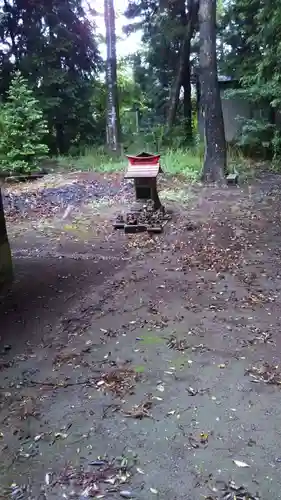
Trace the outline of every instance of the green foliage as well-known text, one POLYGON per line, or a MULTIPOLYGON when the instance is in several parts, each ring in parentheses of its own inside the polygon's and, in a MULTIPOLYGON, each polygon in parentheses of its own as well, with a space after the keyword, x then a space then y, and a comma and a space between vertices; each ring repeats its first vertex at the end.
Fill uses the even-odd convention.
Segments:
POLYGON ((37 169, 40 162, 48 153, 48 148, 44 142, 45 137, 48 132, 47 123, 43 118, 43 114, 38 101, 34 96, 33 91, 28 87, 28 83, 18 71, 12 81, 8 93, 8 99, 2 106, 0 118, 0 125, 1 129, 0 140, 0 170, 7 172, 29 173, 37 169))
POLYGON ((161 156, 161 164, 166 174, 173 175, 182 175, 191 180, 197 179, 201 169, 204 153, 204 148, 200 142, 197 147, 189 148, 167 147, 163 145, 158 150, 153 139, 149 142, 149 137, 146 135, 139 135, 137 142, 131 143, 124 153, 121 157, 110 156, 103 148, 89 148, 84 153, 77 157, 59 157, 58 161, 60 168, 65 169, 88 171, 109 172, 123 171, 127 165, 127 161, 126 154, 138 154, 144 147, 150 152, 160 152, 161 156))
POLYGON ((78 156, 60 156, 56 159, 58 163, 59 168, 63 170, 71 170, 103 172, 117 172, 122 170, 124 166, 124 158, 120 157, 115 157, 108 154, 103 147, 93 147, 91 148, 86 148, 84 152, 78 156))
POLYGON ((169 148, 164 152, 162 160, 163 167, 164 171, 171 175, 182 175, 191 180, 197 180, 200 174, 202 167, 202 158, 200 150, 192 149, 187 149, 181 148, 175 149, 169 148))
MULTIPOLYGON (((183 177, 189 182, 197 181, 200 176, 204 155, 204 145, 199 141, 196 147, 190 148, 163 147, 160 149, 161 157, 161 164, 166 175, 179 176, 183 177)), ((107 173, 114 172, 124 172, 127 165, 127 159, 124 154, 120 157, 111 156, 102 148, 89 148, 84 153, 78 157, 58 157, 58 163, 61 170, 72 170, 91 171, 107 173)), ((253 177, 254 172, 250 162, 245 159, 242 155, 240 149, 232 149, 228 150, 228 162, 230 171, 237 171, 240 178, 245 179, 253 177)), ((139 152, 139 142, 131 145, 126 153, 134 154, 139 152)), ((146 144, 149 151, 156 152, 154 143, 146 144)), ((164 193, 166 198, 172 194, 164 193)), ((142 138, 144 144, 146 138, 142 138)))
POLYGON ((218 30, 218 45, 223 48, 219 52, 219 66, 222 73, 239 78, 255 74, 255 64, 260 60, 261 52, 258 38, 261 28, 256 16, 257 13, 261 7, 262 0, 230 0, 225 3, 224 13, 220 16, 218 30))
POLYGON ((92 141, 94 137, 104 135, 98 130, 99 116, 93 113, 92 103, 99 88, 96 84, 96 73, 100 68, 101 62, 95 36, 95 26, 91 24, 82 6, 82 0, 55 0, 51 2, 46 0, 39 1, 27 0, 5 0, 0 7, 0 94, 5 101, 12 76, 17 68, 26 77, 40 101, 44 116, 48 123, 48 134, 46 138, 47 143, 52 153, 66 153, 72 148, 84 147, 92 141))
POLYGON ((139 131, 139 125, 140 115, 147 109, 145 96, 141 89, 140 85, 135 81, 132 69, 131 61, 120 60, 118 66, 118 82, 120 119, 122 132, 122 136, 126 138, 135 136, 139 131))
POLYGON ((231 70, 231 74, 241 79, 242 88, 233 92, 229 93, 229 97, 238 96, 247 100, 251 105, 253 111, 251 119, 241 120, 241 135, 238 142, 248 153, 258 155, 269 156, 279 161, 281 157, 281 131, 279 113, 281 102, 281 69, 280 65, 281 45, 281 5, 279 1, 264 2, 260 0, 231 0, 227 5, 226 11, 221 24, 221 38, 224 46, 229 48, 220 62, 221 66, 224 70, 231 70))
POLYGON ((264 79, 251 76, 242 78, 241 82, 243 86, 241 89, 234 90, 227 92, 226 97, 230 98, 235 96, 245 99, 250 105, 252 109, 252 118, 240 118, 241 130, 237 143, 241 146, 246 153, 252 156, 262 155, 263 157, 276 159, 280 158, 281 148, 281 134, 280 125, 277 120, 281 102, 281 81, 279 85, 274 75, 270 81, 265 81, 264 79))
MULTIPOLYGON (((33 0, 6 0, 0 6, 0 98, 3 102, 0 118, 1 136, 1 169, 33 169, 48 147, 51 154, 61 158, 60 163, 67 163, 66 154, 70 155, 70 162, 83 169, 117 170, 125 163, 109 157, 100 147, 105 141, 107 92, 94 21, 96 13, 92 9, 90 17, 86 11, 88 3, 81 0, 58 0, 37 2, 33 0), (24 109, 34 121, 39 112, 36 134, 30 134, 27 127, 20 127, 21 114, 16 111, 8 92, 12 78, 17 69, 28 81, 27 92, 40 102, 24 109), (31 139, 37 137, 31 148, 31 139)), ((143 149, 162 152, 169 172, 196 172, 203 160, 203 148, 197 135, 187 147, 188 123, 190 115, 187 111, 190 101, 188 94, 188 73, 183 79, 181 93, 174 126, 168 138, 165 132, 171 86, 177 74, 180 51, 188 19, 188 1, 164 2, 157 0, 129 0, 126 14, 128 22, 127 33, 142 28, 142 46, 140 51, 118 64, 118 80, 121 126, 125 151, 136 153, 143 149)), ((240 79, 242 87, 234 92, 251 103, 254 111, 250 119, 241 120, 241 134, 237 144, 247 153, 273 157, 278 161, 281 157, 280 109, 281 103, 281 0, 217 0, 218 42, 218 59, 220 72, 240 79)), ((198 38, 196 32, 192 39, 190 63, 192 68, 198 64, 198 38)), ((193 130, 197 130, 195 105, 193 96, 191 101, 193 130)), ((19 94, 18 99, 21 111, 23 94, 19 94)))
MULTIPOLYGON (((142 28, 142 39, 143 45, 142 49, 132 57, 134 76, 135 81, 140 87, 145 99, 146 107, 154 113, 159 125, 163 125, 162 120, 166 121, 171 89, 179 69, 179 58, 189 19, 188 2, 181 0, 174 2, 167 2, 144 0, 134 0, 129 2, 126 15, 130 23, 126 29, 128 33, 142 28)), ((190 111, 191 105, 190 101, 189 62, 189 54, 187 54, 185 66, 186 73, 182 83, 183 90, 180 100, 176 120, 176 125, 187 123, 190 119, 190 111)), ((185 136, 191 133, 186 126, 185 136)), ((192 59, 194 59, 194 52, 192 47, 192 59)))
POLYGON ((272 147, 272 142, 274 135, 274 125, 270 124, 267 119, 241 119, 241 131, 238 138, 237 143, 240 146, 245 150, 245 152, 251 156, 270 156, 270 152, 272 147))
MULTIPOLYGON (((107 172, 113 172, 126 170, 127 160, 124 156, 119 158, 111 157, 102 150, 90 149, 85 152, 85 154, 75 158, 63 157, 59 158, 59 164, 62 169, 68 169, 88 171, 107 172)), ((170 148, 162 151, 161 158, 161 163, 166 174, 175 175, 181 174, 190 179, 194 180, 198 177, 202 164, 202 158, 200 154, 193 150, 183 149, 176 149, 170 148)), ((140 152, 136 147, 132 147, 129 152, 131 153, 140 152)), ((155 149, 151 149, 152 153, 155 149)))

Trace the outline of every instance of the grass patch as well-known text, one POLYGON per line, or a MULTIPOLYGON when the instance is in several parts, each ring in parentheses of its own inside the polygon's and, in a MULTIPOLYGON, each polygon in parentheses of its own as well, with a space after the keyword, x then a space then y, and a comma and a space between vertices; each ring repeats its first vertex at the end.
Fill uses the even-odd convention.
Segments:
POLYGON ((202 160, 201 153, 195 149, 194 150, 188 149, 169 149, 162 154, 162 159, 161 163, 163 167, 164 172, 171 175, 182 175, 192 180, 196 180, 198 177, 202 167, 202 160))
MULTIPOLYGON (((125 153, 118 157, 109 155, 104 148, 91 148, 86 150, 84 154, 76 157, 59 157, 56 159, 59 169, 66 171, 80 171, 105 173, 124 172, 127 166, 127 159, 125 153)), ((200 144, 192 148, 164 148, 160 150, 162 167, 165 174, 173 176, 180 175, 185 177, 190 181, 197 181, 202 168, 204 157, 204 146, 200 144)), ((253 163, 243 157, 238 148, 228 147, 228 167, 230 172, 237 171, 242 181, 252 178, 256 172, 253 163)), ((137 154, 140 150, 135 146, 130 147, 127 154, 137 154)), ((156 152, 153 146, 151 148, 147 144, 147 149, 153 153, 156 152)))
POLYGON ((134 370, 136 373, 141 374, 139 373, 144 373, 145 371, 145 366, 141 365, 139 365, 135 367, 134 370))
POLYGON ((190 199, 190 196, 186 189, 164 189, 162 190, 161 191, 161 199, 167 201, 174 202, 178 202, 183 204, 187 203, 190 199))
POLYGON ((187 355, 183 353, 182 354, 182 355, 174 359, 170 364, 172 366, 178 370, 182 370, 186 368, 186 367, 190 367, 191 365, 189 361, 190 361, 187 355))
POLYGON ((142 341, 141 342, 142 345, 155 345, 157 344, 164 343, 164 339, 158 336, 150 335, 146 335, 146 334, 141 336, 142 341))
MULTIPOLYGON (((82 171, 107 173, 124 171, 127 165, 127 160, 125 154, 118 157, 111 156, 101 149, 88 149, 85 154, 78 157, 58 157, 57 160, 59 168, 63 170, 77 170, 82 171)), ((176 175, 180 174, 194 180, 197 178, 202 166, 202 157, 196 150, 182 149, 171 149, 166 149, 161 152, 161 164, 165 173, 171 175, 176 175)))
POLYGON ((230 173, 238 172, 240 182, 244 182, 248 180, 248 181, 254 178, 256 174, 256 170, 255 165, 250 159, 244 157, 240 150, 234 147, 228 147, 228 168, 230 173))
POLYGON ((57 160, 59 168, 63 170, 68 170, 72 171, 74 170, 90 172, 96 172, 107 173, 122 171, 126 165, 124 157, 115 157, 108 154, 102 149, 96 148, 98 149, 89 149, 85 151, 85 154, 77 157, 70 157, 72 156, 64 157, 58 157, 57 160))

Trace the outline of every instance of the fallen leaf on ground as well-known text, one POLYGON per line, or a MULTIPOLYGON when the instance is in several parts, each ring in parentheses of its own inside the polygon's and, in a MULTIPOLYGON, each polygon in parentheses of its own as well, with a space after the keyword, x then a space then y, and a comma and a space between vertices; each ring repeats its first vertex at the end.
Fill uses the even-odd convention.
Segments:
POLYGON ((248 464, 242 461, 237 460, 233 460, 233 461, 235 464, 236 465, 241 468, 251 467, 248 464))
POLYGON ((193 448, 199 448, 199 444, 196 439, 191 436, 189 436, 188 439, 189 443, 192 447, 193 448))
POLYGON ((161 392, 164 392, 165 389, 163 385, 161 384, 160 384, 157 386, 157 390, 161 392))
POLYGON ((158 490, 157 490, 154 488, 150 488, 151 493, 156 494, 158 494, 158 490))
POLYGON ((207 433, 202 432, 200 435, 200 440, 201 444, 206 444, 208 442, 209 434, 207 433))
POLYGON ((40 440, 44 435, 44 433, 40 433, 42 434, 39 434, 34 437, 34 441, 36 442, 40 440))
POLYGON ((124 491, 120 491, 120 496, 124 498, 133 498, 133 494, 132 492, 127 490, 122 490, 124 491))
POLYGON ((55 434, 55 438, 58 439, 58 438, 65 439, 69 436, 67 435, 69 434, 58 432, 56 433, 55 434))
POLYGON ((141 419, 145 417, 152 418, 152 417, 149 411, 152 407, 152 403, 151 399, 148 400, 143 402, 138 405, 133 406, 131 410, 124 412, 127 417, 133 417, 131 418, 141 419))
POLYGON ((196 396, 194 395, 198 394, 198 390, 195 389, 191 387, 190 386, 187 390, 188 394, 191 396, 196 396))
POLYGON ((50 485, 52 477, 50 473, 46 473, 45 476, 45 483, 48 487, 50 485))
MULTIPOLYGON (((239 486, 232 480, 227 483, 220 480, 215 482, 214 486, 208 485, 211 491, 216 493, 216 495, 219 493, 220 494, 219 498, 222 500, 260 500, 260 496, 258 494, 252 495, 243 485, 239 486)), ((218 496, 206 496, 205 499, 214 500, 218 500, 218 497, 218 496)))
POLYGON ((189 347, 185 339, 178 339, 173 335, 168 339, 167 344, 168 348, 173 349, 180 351, 183 351, 189 347))

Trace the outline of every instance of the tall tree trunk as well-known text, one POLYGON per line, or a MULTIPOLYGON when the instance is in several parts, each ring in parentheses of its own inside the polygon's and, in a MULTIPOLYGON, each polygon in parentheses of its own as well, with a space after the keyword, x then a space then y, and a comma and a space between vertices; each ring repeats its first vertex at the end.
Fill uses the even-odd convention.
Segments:
POLYGON ((65 141, 65 137, 63 124, 59 123, 57 123, 55 124, 56 134, 56 146, 57 150, 60 155, 64 155, 66 152, 65 141))
POLYGON ((191 77, 190 54, 190 44, 187 50, 188 57, 186 57, 182 85, 184 92, 184 99, 183 106, 184 110, 185 128, 187 142, 192 140, 192 110, 191 87, 191 77))
POLYGON ((115 15, 114 4, 114 0, 104 0, 104 13, 106 32, 107 58, 106 65, 107 104, 107 123, 106 127, 107 143, 108 146, 111 151, 119 153, 120 151, 120 125, 117 80, 117 67, 116 44, 115 15))
POLYGON ((180 94, 180 90, 184 82, 186 75, 187 71, 189 71, 189 82, 190 80, 190 64, 186 65, 187 61, 189 64, 190 55, 191 39, 193 35, 198 9, 198 0, 189 0, 188 5, 188 22, 186 23, 184 35, 180 52, 178 68, 177 74, 175 80, 171 89, 170 100, 167 119, 167 134, 169 134, 175 121, 179 100, 180 94))
POLYGON ((216 0, 200 0, 199 13, 200 41, 200 74, 201 96, 201 103, 204 119, 205 155, 202 176, 202 180, 209 182, 224 182, 227 169, 226 162, 226 144, 220 92, 219 88, 217 70, 216 41, 216 0))
POLYGON ((13 277, 13 271, 11 254, 10 247, 7 234, 5 219, 3 206, 2 199, 1 188, 0 190, 0 290, 4 284, 5 285, 11 282, 13 277))

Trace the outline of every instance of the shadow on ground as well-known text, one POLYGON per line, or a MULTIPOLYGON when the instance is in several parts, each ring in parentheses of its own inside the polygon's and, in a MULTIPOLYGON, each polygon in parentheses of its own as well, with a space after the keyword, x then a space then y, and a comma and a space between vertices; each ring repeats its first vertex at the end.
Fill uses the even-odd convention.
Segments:
POLYGON ((1 343, 8 343, 21 349, 26 341, 40 343, 45 333, 49 332, 76 300, 80 296, 81 302, 86 294, 103 283, 105 278, 116 271, 116 262, 112 266, 106 261, 97 263, 90 259, 83 259, 79 260, 70 258, 39 258, 35 259, 29 258, 14 258, 15 281, 9 292, 2 298, 0 306, 1 326, 1 343))

